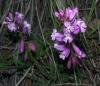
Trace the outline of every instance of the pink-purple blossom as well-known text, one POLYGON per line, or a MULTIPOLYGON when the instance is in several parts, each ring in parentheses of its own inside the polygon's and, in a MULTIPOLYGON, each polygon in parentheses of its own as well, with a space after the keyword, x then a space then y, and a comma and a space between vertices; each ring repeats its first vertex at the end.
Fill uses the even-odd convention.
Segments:
POLYGON ((15 23, 11 22, 8 22, 7 25, 8 29, 12 32, 15 32, 17 29, 15 23))
POLYGON ((19 53, 23 53, 25 48, 24 49, 25 45, 23 37, 19 42, 18 45, 19 53))
POLYGON ((64 51, 66 48, 64 44, 60 44, 54 43, 54 48, 58 50, 59 51, 64 51))
POLYGON ((18 43, 18 47, 19 55, 21 55, 21 57, 24 57, 24 61, 27 61, 29 56, 28 55, 29 50, 31 53, 31 51, 34 52, 36 51, 36 47, 34 43, 33 44, 32 40, 30 40, 31 26, 31 25, 28 21, 24 19, 24 15, 21 13, 17 11, 17 12, 14 13, 10 12, 8 14, 5 18, 4 22, 2 23, 8 28, 6 29, 13 33, 17 35, 19 38, 18 43))
POLYGON ((57 30, 55 29, 53 29, 53 32, 51 36, 52 40, 61 41, 63 40, 64 35, 61 33, 57 32, 57 30))
POLYGON ((65 14, 66 19, 71 21, 78 13, 78 8, 76 7, 77 8, 72 8, 68 7, 67 9, 66 7, 65 14))
POLYGON ((69 34, 64 34, 64 39, 62 40, 66 43, 70 43, 74 40, 73 39, 72 35, 68 33, 69 34))
POLYGON ((31 24, 29 24, 29 22, 24 19, 24 15, 22 13, 18 12, 13 13, 9 12, 7 16, 5 17, 5 21, 3 23, 7 28, 9 31, 13 32, 17 31, 16 32, 27 34, 30 34, 31 32, 31 24))
POLYGON ((61 9, 58 11, 57 11, 54 13, 57 18, 63 26, 62 25, 62 30, 58 31, 56 30, 58 29, 53 29, 53 31, 51 35, 51 38, 54 42, 54 47, 58 52, 59 50, 59 58, 63 60, 66 60, 67 58, 67 66, 69 69, 72 65, 74 67, 77 63, 78 65, 78 60, 79 58, 82 62, 82 59, 86 57, 86 55, 75 43, 76 36, 74 35, 77 35, 81 33, 84 33, 85 32, 87 27, 85 21, 77 17, 78 13, 78 9, 77 7, 73 8, 67 7, 69 8, 64 9, 66 10, 61 10, 61 9))
POLYGON ((23 33, 30 33, 31 31, 31 24, 30 24, 26 21, 24 21, 23 24, 23 33))
POLYGON ((15 12, 15 22, 18 24, 22 23, 24 18, 24 15, 23 14, 19 12, 15 12))
POLYGON ((63 60, 64 60, 68 57, 70 53, 70 49, 66 47, 64 51, 63 49, 62 53, 61 51, 59 57, 63 60))
POLYGON ((82 59, 87 56, 86 55, 83 51, 81 51, 79 47, 74 44, 76 43, 72 43, 72 46, 74 50, 79 58, 80 59, 82 59))
POLYGON ((58 12, 57 10, 54 14, 56 18, 57 16, 58 20, 60 20, 62 22, 67 21, 71 21, 73 18, 74 20, 74 18, 78 13, 78 8, 77 7, 75 8, 71 8, 69 7, 64 10, 60 9, 58 12))
POLYGON ((29 41, 28 44, 28 48, 33 52, 37 51, 36 50, 36 47, 34 43, 31 41, 29 41))

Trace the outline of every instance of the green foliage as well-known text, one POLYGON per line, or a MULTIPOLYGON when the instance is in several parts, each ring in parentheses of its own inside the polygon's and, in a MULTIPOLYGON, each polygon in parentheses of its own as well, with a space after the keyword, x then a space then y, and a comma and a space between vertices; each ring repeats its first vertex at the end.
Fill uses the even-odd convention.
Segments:
MULTIPOLYGON (((33 86, 51 86, 57 84, 62 84, 61 86, 65 83, 76 83, 80 83, 80 80, 84 80, 85 76, 81 73, 84 72, 78 67, 74 70, 75 69, 69 70, 67 70, 65 66, 62 62, 57 59, 58 58, 52 47, 51 37, 50 39, 51 32, 54 27, 56 28, 60 28, 60 24, 58 22, 56 18, 54 18, 54 11, 58 9, 63 9, 69 6, 76 6, 79 8, 80 12, 80 13, 87 23, 87 24, 89 24, 93 18, 93 17, 95 14, 94 12, 96 7, 96 3, 95 0, 88 0, 87 5, 83 4, 83 2, 86 3, 85 0, 79 1, 81 0, 1 0, 3 4, 0 4, 0 24, 3 22, 4 18, 8 11, 20 11, 25 14, 26 18, 29 19, 29 20, 32 25, 32 34, 30 35, 31 39, 36 45, 37 49, 35 53, 35 54, 30 53, 30 51, 26 51, 28 52, 30 61, 27 63, 26 63, 20 59, 18 54, 17 47, 18 46, 15 46, 15 47, 14 51, 10 53, 11 55, 9 62, 8 59, 3 59, 2 55, 1 57, 0 55, 0 69, 5 69, 11 67, 9 66, 14 66, 16 67, 18 71, 22 71, 22 72, 30 66, 34 66, 34 72, 31 77, 30 77, 33 83, 33 86), (38 14, 35 12, 38 12, 39 16, 35 15, 38 14), (37 10, 36 8, 37 5, 37 10), (39 17, 39 21, 38 19, 39 17)), ((79 42, 81 46, 81 48, 82 46, 87 54, 88 54, 89 50, 91 50, 91 46, 90 42, 92 42, 88 40, 88 37, 93 36, 94 36, 94 34, 98 32, 98 25, 94 26, 90 26, 88 25, 87 31, 87 33, 79 36, 80 40, 79 42)), ((3 29, 5 29, 1 24, 0 31, 0 37, 1 37, 3 29)), ((93 57, 95 58, 97 57, 97 53, 93 53, 93 57)), ((85 61, 86 65, 88 65, 88 62, 90 61, 85 61)), ((98 50, 97 48, 97 51, 100 50, 100 46, 98 50)), ((76 85, 78 84, 74 84, 76 85)), ((5 53, 6 55, 6 52, 5 53)))

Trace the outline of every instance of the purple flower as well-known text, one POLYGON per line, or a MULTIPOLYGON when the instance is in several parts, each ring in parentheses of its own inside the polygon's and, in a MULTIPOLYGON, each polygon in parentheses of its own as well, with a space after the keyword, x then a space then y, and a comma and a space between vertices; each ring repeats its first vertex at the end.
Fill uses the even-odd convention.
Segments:
POLYGON ((71 43, 73 40, 73 38, 71 34, 64 34, 64 39, 62 40, 66 43, 71 43))
POLYGON ((62 22, 66 20, 65 17, 65 11, 60 9, 57 13, 57 10, 54 14, 58 19, 59 20, 62 22))
POLYGON ((24 42, 23 38, 19 41, 18 48, 20 53, 23 53, 24 51, 24 42))
POLYGON ((71 60, 72 60, 73 67, 76 67, 74 66, 78 64, 78 62, 76 58, 72 56, 71 60))
POLYGON ((11 22, 7 22, 7 26, 8 28, 11 32, 15 32, 17 29, 15 25, 15 23, 11 22))
POLYGON ((2 23, 6 25, 9 31, 14 32, 18 29, 17 28, 14 22, 13 23, 13 19, 14 21, 12 13, 9 12, 7 17, 6 17, 4 22, 2 23))
POLYGON ((60 54, 59 57, 60 58, 64 60, 69 56, 69 58, 67 60, 67 67, 70 68, 71 68, 71 66, 75 67, 74 66, 79 63, 78 62, 77 58, 81 59, 80 60, 85 57, 86 57, 86 54, 82 51, 81 51, 79 47, 75 45, 74 40, 76 36, 74 35, 80 34, 78 33, 84 32, 86 31, 86 27, 87 27, 84 21, 80 19, 76 18, 76 16, 78 13, 78 8, 71 8, 69 7, 64 10, 60 10, 57 12, 56 10, 55 15, 58 19, 59 21, 60 19, 60 23, 64 23, 62 24, 63 26, 63 32, 59 32, 55 29, 53 29, 53 32, 51 36, 52 40, 56 43, 54 43, 54 48, 57 49, 60 54))
POLYGON ((13 14, 9 12, 7 17, 4 19, 8 22, 12 22, 14 20, 13 15, 13 14))
POLYGON ((56 10, 55 15, 58 19, 59 18, 64 16, 64 11, 60 9, 58 12, 56 10))
POLYGON ((65 32, 63 33, 71 33, 73 28, 70 22, 65 21, 64 24, 64 28, 65 26, 64 30, 65 32))
POLYGON ((64 46, 66 45, 62 44, 54 43, 54 48, 58 50, 59 51, 64 51, 66 47, 64 46))
POLYGON ((78 47, 73 43, 72 42, 72 46, 78 57, 81 59, 87 56, 86 55, 86 54, 79 49, 79 47, 78 47))
POLYGON ((21 23, 24 17, 25 16, 21 13, 17 12, 15 12, 15 22, 19 24, 21 23))
POLYGON ((67 63, 67 68, 70 69, 71 67, 75 67, 78 63, 77 59, 71 54, 71 55, 67 63))
POLYGON ((24 21, 23 24, 23 33, 30 33, 31 31, 31 24, 30 24, 26 21, 24 21))
POLYGON ((71 49, 67 48, 61 52, 60 53, 59 57, 63 60, 65 60, 65 58, 67 58, 69 56, 70 50, 71 49))
POLYGON ((78 25, 74 25, 76 26, 73 26, 72 31, 73 34, 79 34, 80 30, 80 29, 78 25))
POLYGON ((5 21, 2 23, 6 25, 8 29, 12 32, 13 31, 17 31, 23 33, 21 32, 29 34, 31 31, 31 24, 30 24, 25 20, 24 19, 24 15, 23 14, 19 12, 15 12, 14 14, 9 12, 6 18, 5 17, 5 21))
POLYGON ((66 7, 65 15, 66 19, 71 20, 75 17, 78 12, 78 8, 72 8, 72 9, 68 7, 67 9, 66 7))
POLYGON ((37 51, 36 50, 36 47, 34 43, 31 41, 29 41, 28 44, 28 48, 33 52, 37 51))
POLYGON ((64 33, 77 34, 80 32, 80 27, 77 25, 72 24, 74 23, 70 24, 72 23, 70 22, 65 21, 64 24, 64 30, 63 28, 64 33))
POLYGON ((74 24, 78 26, 79 26, 81 32, 85 32, 87 27, 84 21, 80 19, 77 19, 74 24))
POLYGON ((58 33, 56 29, 53 29, 52 35, 51 36, 52 40, 63 41, 63 39, 64 35, 60 33, 58 33))

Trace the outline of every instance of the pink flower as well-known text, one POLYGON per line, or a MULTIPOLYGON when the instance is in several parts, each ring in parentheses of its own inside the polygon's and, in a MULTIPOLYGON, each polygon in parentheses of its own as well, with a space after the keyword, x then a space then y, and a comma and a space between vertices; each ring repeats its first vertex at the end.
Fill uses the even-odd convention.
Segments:
POLYGON ((24 21, 23 24, 23 33, 30 33, 31 31, 31 24, 30 24, 26 21, 24 21))
POLYGON ((24 17, 25 16, 21 13, 17 12, 15 12, 15 22, 19 24, 21 23, 24 17))
POLYGON ((80 19, 77 19, 75 22, 76 25, 79 26, 81 32, 85 32, 87 27, 84 21, 80 19))
POLYGON ((70 56, 68 61, 67 64, 67 68, 70 69, 71 67, 75 67, 78 63, 77 59, 71 54, 71 56, 70 56))
POLYGON ((21 53, 25 52, 24 51, 24 42, 23 37, 19 42, 18 46, 20 54, 21 53))
POLYGON ((71 43, 73 40, 73 38, 71 34, 64 34, 64 39, 62 40, 66 43, 71 43))
POLYGON ((72 42, 72 46, 78 57, 81 59, 87 56, 86 55, 86 54, 79 49, 79 47, 78 47, 73 43, 72 42))
POLYGON ((31 41, 29 41, 28 44, 28 48, 33 52, 37 51, 36 50, 36 47, 34 43, 31 41))
POLYGON ((63 41, 63 36, 64 38, 63 34, 59 33, 58 33, 56 29, 53 29, 52 35, 51 36, 52 40, 63 41))
POLYGON ((64 24, 64 30, 63 28, 64 33, 77 34, 80 32, 80 27, 77 25, 70 22, 65 21, 64 24))
POLYGON ((63 26, 60 26, 64 29, 60 31, 62 31, 63 32, 59 32, 55 29, 54 29, 52 34, 51 37, 54 42, 55 42, 54 44, 54 48, 58 50, 60 54, 59 57, 60 58, 63 60, 64 60, 67 58, 67 65, 68 68, 71 68, 72 65, 73 67, 78 64, 80 63, 78 63, 78 59, 79 57, 80 61, 87 56, 86 55, 83 51, 81 51, 79 47, 75 45, 74 40, 77 34, 82 33, 80 32, 84 32, 86 31, 86 27, 87 27, 84 21, 80 19, 76 18, 76 17, 78 13, 78 8, 71 8, 69 7, 64 10, 60 10, 57 12, 56 10, 55 15, 63 26), (67 57, 68 57, 69 57, 68 59, 67 57))
POLYGON ((64 15, 64 11, 60 9, 57 13, 57 11, 53 14, 58 18, 65 16, 64 15))
POLYGON ((75 25, 73 25, 72 32, 74 34, 79 34, 80 33, 80 29, 78 25, 73 26, 75 25))
POLYGON ((59 51, 64 51, 66 47, 64 46, 66 45, 54 43, 54 48, 58 50, 59 51))
POLYGON ((67 32, 65 33, 71 33, 73 28, 70 22, 65 21, 64 24, 65 29, 64 27, 65 30, 67 30, 63 33, 67 32))
POLYGON ((12 13, 10 12, 9 11, 7 18, 6 16, 5 21, 10 22, 11 22, 15 19, 12 17, 14 17, 12 13))
POLYGON ((16 24, 12 22, 8 22, 7 25, 8 29, 12 32, 15 32, 17 29, 15 25, 16 24))
POLYGON ((66 20, 65 17, 65 11, 60 9, 57 13, 57 11, 54 13, 55 17, 59 18, 57 19, 60 20, 62 22, 66 20))
POLYGON ((60 53, 59 57, 63 60, 65 60, 65 58, 67 58, 69 56, 70 50, 71 49, 67 48, 61 52, 60 53))
POLYGON ((72 20, 76 15, 78 12, 78 8, 66 8, 65 15, 65 16, 68 20, 72 20))

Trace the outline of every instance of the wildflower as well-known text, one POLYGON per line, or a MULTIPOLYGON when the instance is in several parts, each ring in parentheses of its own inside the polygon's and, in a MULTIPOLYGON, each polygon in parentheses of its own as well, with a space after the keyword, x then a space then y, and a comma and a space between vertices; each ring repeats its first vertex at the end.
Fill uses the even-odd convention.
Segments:
POLYGON ((31 24, 30 24, 26 21, 24 21, 23 24, 23 33, 30 33, 31 31, 31 24))
POLYGON ((29 35, 31 33, 31 24, 29 23, 24 19, 24 15, 21 13, 19 12, 12 13, 10 11, 6 17, 4 21, 3 24, 7 26, 7 28, 11 32, 13 33, 13 32, 17 32, 15 33, 17 36, 21 36, 19 38, 21 38, 21 39, 19 39, 19 42, 18 42, 18 51, 19 51, 19 53, 21 55, 21 57, 24 57, 24 61, 27 61, 29 56, 28 56, 28 53, 27 50, 33 51, 32 52, 35 52, 36 51, 36 47, 35 44, 30 40, 28 38, 30 37, 29 35), (16 33, 18 33, 18 35, 16 33), (28 41, 26 41, 27 39, 28 41))
POLYGON ((64 28, 66 33, 71 33, 73 28, 71 25, 71 23, 66 21, 65 23, 64 21, 64 27, 66 28, 64 28))
POLYGON ((5 22, 13 22, 14 18, 13 20, 13 14, 10 12, 9 12, 7 17, 5 18, 5 22))
POLYGON ((79 49, 75 44, 76 43, 72 43, 72 46, 74 50, 80 59, 81 59, 87 56, 86 55, 86 54, 79 49))
POLYGON ((67 20, 71 20, 75 17, 78 12, 78 8, 68 8, 70 7, 66 8, 65 12, 65 16, 67 20))
POLYGON ((53 31, 51 35, 51 39, 56 43, 54 43, 54 47, 57 51, 58 49, 59 54, 59 58, 61 58, 63 60, 67 59, 67 67, 70 68, 73 66, 73 67, 79 63, 77 59, 81 59, 79 60, 82 61, 82 59, 86 57, 86 54, 82 51, 81 50, 78 46, 77 47, 74 41, 74 40, 76 36, 74 35, 80 34, 78 33, 84 32, 86 31, 86 27, 87 27, 85 23, 82 19, 78 18, 76 18, 76 16, 78 13, 78 8, 68 8, 70 7, 66 8, 65 10, 60 10, 57 12, 56 10, 55 15, 62 24, 63 22, 63 26, 62 29, 63 27, 62 31, 64 32, 59 32, 55 29, 53 29, 53 31))
POLYGON ((79 27, 81 32, 85 32, 87 27, 84 21, 80 19, 77 19, 74 24, 78 26, 79 27))
POLYGON ((29 41, 28 44, 28 48, 33 52, 37 51, 36 50, 36 47, 34 43, 31 41, 29 41))
POLYGON ((64 51, 65 49, 66 48, 64 44, 60 44, 54 43, 54 48, 58 50, 59 51, 64 51))
POLYGON ((8 29, 12 32, 15 32, 17 29, 15 25, 16 24, 12 22, 8 22, 7 25, 8 29))
POLYGON ((74 33, 75 35, 80 33, 80 27, 77 25, 73 25, 72 31, 73 35, 74 33))
POLYGON ((70 69, 71 67, 75 67, 78 63, 77 59, 71 54, 71 55, 67 63, 67 68, 70 69))
POLYGON ((62 10, 60 9, 57 13, 57 11, 54 13, 55 17, 59 18, 57 19, 63 22, 65 19, 65 14, 64 10, 62 10))
POLYGON ((15 13, 15 19, 16 23, 20 24, 23 20, 24 16, 22 13, 16 12, 15 13))
POLYGON ((73 40, 73 38, 71 34, 64 34, 64 39, 62 40, 66 43, 71 43, 73 40))
POLYGON ((56 29, 53 29, 52 35, 51 36, 52 40, 62 41, 64 36, 62 35, 64 34, 58 33, 56 29))
POLYGON ((59 57, 63 60, 65 60, 65 58, 67 58, 69 56, 70 50, 71 49, 67 48, 61 52, 60 53, 59 57))
POLYGON ((29 34, 31 31, 31 24, 30 24, 25 20, 24 19, 24 15, 23 14, 19 12, 15 12, 14 14, 10 12, 9 12, 6 18, 5 17, 5 21, 2 23, 7 26, 8 30, 12 32, 13 30, 14 32, 17 31, 20 33, 25 33, 29 34))
POLYGON ((24 42, 23 37, 19 42, 18 46, 19 50, 19 53, 23 53, 24 51, 24 42))

